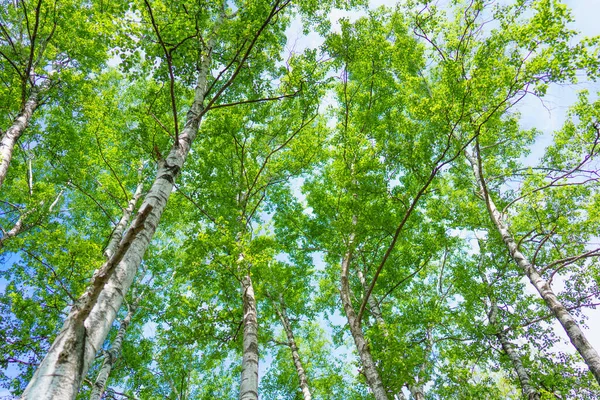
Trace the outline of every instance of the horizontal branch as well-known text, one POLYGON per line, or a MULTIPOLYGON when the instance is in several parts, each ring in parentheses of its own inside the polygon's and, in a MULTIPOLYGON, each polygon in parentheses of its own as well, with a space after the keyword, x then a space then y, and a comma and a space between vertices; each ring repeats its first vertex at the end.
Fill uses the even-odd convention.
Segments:
POLYGON ((291 98, 297 96, 300 92, 300 90, 296 91, 296 92, 275 97, 271 97, 258 99, 253 99, 240 101, 231 103, 212 105, 205 110, 207 111, 222 108, 245 104, 249 104, 261 102, 281 100, 287 98, 291 98))

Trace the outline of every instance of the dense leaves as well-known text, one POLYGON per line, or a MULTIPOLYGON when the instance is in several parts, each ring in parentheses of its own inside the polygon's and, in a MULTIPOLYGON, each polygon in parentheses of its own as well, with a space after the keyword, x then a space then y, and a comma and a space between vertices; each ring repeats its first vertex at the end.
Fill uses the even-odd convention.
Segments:
POLYGON ((57 337, 64 321, 70 321, 86 289, 115 251, 124 250, 126 263, 135 258, 121 237, 134 234, 151 240, 132 269, 134 284, 121 291, 124 301, 102 346, 81 381, 78 398, 89 398, 105 365, 112 365, 102 398, 230 399, 239 396, 250 347, 259 357, 260 399, 508 399, 596 399, 600 392, 591 363, 566 342, 552 305, 531 286, 533 270, 591 340, 598 335, 587 316, 600 300, 598 229, 600 221, 599 161, 600 143, 600 102, 590 90, 581 91, 556 132, 524 127, 518 110, 525 98, 542 98, 558 84, 590 83, 599 74, 598 38, 580 38, 568 7, 558 0, 471 1, 401 1, 392 8, 365 6, 362 2, 224 1, 0 1, 0 131, 4 150, 12 127, 33 98, 37 104, 15 143, 0 192, 0 395, 20 396, 57 337), (163 195, 166 206, 151 217, 157 232, 131 229, 144 207, 163 195), (290 24, 320 34, 322 46, 296 50, 290 24), (328 12, 354 11, 358 17, 329 21, 328 12), (256 337, 249 342, 248 316, 256 309, 256 337), (551 144, 536 148, 540 136, 551 144))

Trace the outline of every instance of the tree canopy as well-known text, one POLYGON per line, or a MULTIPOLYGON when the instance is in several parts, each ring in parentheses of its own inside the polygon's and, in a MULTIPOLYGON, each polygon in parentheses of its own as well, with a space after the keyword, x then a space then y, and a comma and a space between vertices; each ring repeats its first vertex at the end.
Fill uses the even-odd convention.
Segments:
POLYGON ((600 100, 593 87, 600 73, 600 36, 584 37, 565 2, 558 0, 404 0, 377 7, 365 1, 234 0, 212 1, 0 0, 0 396, 28 399, 417 399, 600 399, 599 327, 588 317, 600 303, 600 100), (544 105, 558 87, 568 87, 577 95, 556 130, 532 125, 524 105, 534 101, 544 105), (320 38, 318 46, 305 45, 307 35, 320 38), (304 37, 291 34, 300 26, 304 37))

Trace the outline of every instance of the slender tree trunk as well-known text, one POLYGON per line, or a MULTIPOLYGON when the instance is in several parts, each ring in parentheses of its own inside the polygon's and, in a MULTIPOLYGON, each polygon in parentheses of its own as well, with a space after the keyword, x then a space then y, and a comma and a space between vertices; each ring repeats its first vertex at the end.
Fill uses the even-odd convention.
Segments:
POLYGON ((308 380, 299 355, 299 351, 295 340, 284 302, 282 293, 280 295, 279 300, 280 308, 276 307, 276 311, 281 321, 288 340, 288 344, 291 350, 293 360, 299 380, 299 384, 303 395, 304 400, 311 400, 312 398, 308 384, 308 380))
MULTIPOLYGON (((349 281, 349 266, 351 261, 355 237, 354 231, 350 235, 346 253, 342 261, 341 270, 341 287, 340 292, 342 304, 344 308, 352 335, 358 352, 362 362, 363 370, 365 376, 368 384, 371 389, 376 400, 388 400, 387 394, 370 352, 369 346, 365 339, 360 323, 357 319, 356 312, 351 301, 349 281)), ((357 222, 357 217, 353 215, 353 225, 356 226, 357 222)))
POLYGON ((17 220, 11 229, 7 231, 3 231, 3 235, 0 239, 0 250, 6 241, 16 236, 22 232, 24 228, 24 221, 31 213, 35 211, 35 208, 23 211, 19 216, 17 220))
POLYGON ((421 385, 415 384, 414 385, 410 385, 408 386, 412 396, 415 400, 425 400, 425 396, 421 385))
POLYGON ((544 280, 537 270, 520 250, 514 238, 505 223, 503 217, 492 200, 488 192, 483 174, 480 155, 477 150, 474 154, 465 153, 471 165, 482 196, 485 201, 491 219, 502 238, 512 258, 521 269, 563 327, 572 344, 580 354, 598 383, 600 383, 600 357, 586 337, 573 317, 559 300, 546 280, 544 280))
MULTIPOLYGON (((382 330, 385 337, 389 337, 389 333, 387 327, 383 318, 382 313, 376 298, 373 294, 368 298, 367 302, 372 315, 374 316, 379 326, 382 330)), ((421 385, 419 385, 416 381, 411 384, 407 384, 407 387, 415 400, 425 400, 424 393, 421 385)), ((358 276, 362 286, 366 293, 368 287, 362 271, 358 270, 358 276)), ((395 396, 400 400, 405 399, 404 395, 401 391, 395 396)))
POLYGON ((426 334, 425 341, 426 339, 425 358, 419 367, 419 371, 413 379, 413 382, 408 383, 407 386, 414 400, 425 400, 425 392, 424 394, 422 375, 428 366, 428 359, 427 359, 432 352, 433 343, 431 329, 428 325, 425 334, 426 334))
MULTIPOLYGON (((25 224, 25 220, 28 216, 36 211, 36 208, 32 208, 21 213, 21 214, 13 226, 9 231, 3 231, 3 235, 0 239, 0 250, 6 241, 18 235, 26 229, 27 229, 32 225, 26 226, 25 224)), ((54 208, 58 203, 64 191, 62 189, 57 196, 48 209, 47 213, 51 213, 54 208)), ((43 200, 39 205, 40 209, 44 204, 43 200)))
MULTIPOLYGON (((367 302, 370 310, 376 321, 384 330, 384 335, 388 337, 388 333, 385 327, 385 322, 382 316, 382 313, 376 298, 372 295, 368 297, 367 302)), ((358 276, 364 291, 367 292, 368 286, 365 278, 361 270, 358 268, 357 274, 358 276)))
POLYGON ((126 208, 123 211, 123 215, 115 227, 112 234, 111 234, 109 242, 104 251, 104 255, 106 259, 110 259, 115 252, 123 236, 125 229, 128 225, 136 205, 142 194, 143 188, 143 184, 141 175, 142 173, 141 167, 138 171, 138 184, 135 193, 128 203, 126 208))
POLYGON ((258 330, 256 302, 251 278, 249 274, 242 279, 242 291, 244 314, 243 327, 243 353, 242 368, 239 398, 241 400, 258 400, 258 364, 259 360, 258 347, 258 338, 257 334, 258 330))
POLYGON ((117 359, 120 357, 122 345, 126 331, 137 309, 141 296, 138 296, 133 304, 130 306, 127 314, 120 324, 117 334, 110 347, 105 353, 105 356, 102 365, 92 389, 90 400, 100 400, 105 390, 107 380, 117 359))
MULTIPOLYGON (((90 287, 73 307, 62 328, 22 395, 22 399, 40 400, 61 399, 74 399, 90 364, 106 338, 127 291, 131 285, 144 254, 155 231, 173 188, 174 183, 183 165, 198 131, 206 91, 211 56, 204 55, 193 102, 188 114, 185 125, 165 160, 161 162, 154 182, 140 207, 140 212, 112 256, 92 279, 90 287)), ((214 38, 207 51, 208 55, 214 43, 214 38)))
POLYGON ((530 378, 529 374, 523 365, 520 356, 515 349, 514 344, 510 342, 504 333, 500 332, 496 336, 501 344, 502 348, 508 356, 517 375, 524 395, 529 400, 540 400, 540 393, 536 391, 530 383, 530 378))
MULTIPOLYGON (((529 400, 540 400, 541 396, 539 392, 530 384, 530 377, 529 373, 523 365, 521 358, 513 343, 510 342, 497 320, 498 318, 498 309, 496 301, 492 294, 487 294, 490 301, 490 310, 488 314, 488 319, 491 326, 497 331, 496 336, 500 343, 504 351, 507 355, 518 377, 524 397, 529 400)), ((482 274, 482 279, 488 286, 491 290, 491 286, 487 280, 486 276, 482 274)))
POLYGON ((38 108, 40 96, 50 83, 46 82, 39 87, 34 87, 31 92, 20 113, 9 128, 2 135, 0 142, 0 189, 5 179, 12 157, 15 145, 18 140, 23 133, 29 123, 34 112, 38 108))

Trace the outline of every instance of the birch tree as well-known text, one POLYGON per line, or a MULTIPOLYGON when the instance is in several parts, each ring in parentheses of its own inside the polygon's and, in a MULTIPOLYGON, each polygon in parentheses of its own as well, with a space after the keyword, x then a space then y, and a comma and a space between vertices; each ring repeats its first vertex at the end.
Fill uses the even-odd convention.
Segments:
POLYGON ((120 10, 118 5, 93 2, 85 6, 81 1, 70 1, 64 2, 39 0, 31 1, 3 2, 0 18, 0 60, 2 67, 1 77, 4 87, 0 95, 4 104, 0 122, 0 187, 4 184, 17 142, 31 123, 34 113, 45 102, 58 101, 58 95, 65 87, 73 84, 72 75, 85 75, 101 69, 108 57, 109 37, 114 16, 120 10), (56 88, 59 84, 64 88, 56 88))
POLYGON ((244 314, 242 375, 239 398, 255 398, 258 394, 258 337, 257 302, 252 277, 260 267, 252 254, 253 242, 261 240, 253 225, 260 220, 259 213, 269 207, 269 199, 287 180, 308 168, 314 150, 308 146, 313 140, 317 128, 315 120, 316 112, 314 95, 319 91, 300 93, 301 87, 293 88, 304 79, 313 80, 305 71, 316 68, 310 54, 305 60, 300 59, 292 64, 294 73, 284 79, 287 83, 283 87, 298 93, 298 99, 290 98, 279 105, 275 104, 253 107, 253 120, 249 121, 247 113, 224 112, 217 116, 208 129, 214 133, 206 140, 212 143, 203 147, 208 151, 203 160, 210 160, 211 170, 189 177, 193 198, 205 198, 202 214, 212 226, 226 224, 230 230, 227 234, 231 243, 227 246, 227 256, 232 258, 228 267, 231 274, 240 282, 244 314), (273 108, 281 110, 279 118, 266 113, 272 112, 273 108), (226 189, 219 192, 209 189, 215 185, 226 189), (204 181, 206 186, 197 186, 204 181), (231 157, 221 158, 229 153, 231 157))
MULTIPOLYGON (((222 70, 228 76, 213 82, 219 85, 213 97, 205 103, 205 97, 213 87, 209 79, 212 62, 212 52, 217 43, 217 36, 226 21, 238 22, 242 17, 231 17, 230 12, 222 6, 215 7, 216 22, 204 26, 202 31, 197 31, 193 38, 201 56, 194 65, 198 67, 193 100, 187 114, 184 129, 179 133, 176 103, 172 95, 175 142, 168 155, 161 162, 154 182, 143 202, 138 215, 133 221, 127 235, 122 240, 115 254, 95 273, 90 286, 72 309, 65 322, 63 329, 51 347, 24 393, 22 398, 49 398, 56 396, 74 398, 89 364, 106 336, 125 293, 131 284, 137 268, 156 228, 172 189, 175 179, 181 169, 198 131, 200 120, 206 109, 211 107, 231 84, 250 55, 255 45, 274 17, 284 9, 287 4, 276 4, 256 5, 256 13, 263 13, 260 19, 254 18, 250 26, 256 25, 241 42, 233 43, 235 60, 241 62, 230 71, 222 70)), ((165 53, 169 82, 173 90, 175 84, 171 60, 173 49, 167 49, 150 4, 146 2, 148 21, 165 53)), ((186 13, 181 23, 194 25, 200 14, 188 18, 186 13)))
MULTIPOLYGON (((110 223, 127 204, 127 200, 135 189, 137 165, 131 170, 129 162, 114 156, 114 147, 104 145, 111 143, 127 146, 132 143, 122 139, 117 130, 125 122, 102 119, 91 122, 86 117, 91 109, 103 114, 119 97, 106 88, 111 79, 100 75, 95 82, 95 92, 87 90, 91 87, 83 85, 79 96, 87 101, 62 104, 62 110, 51 107, 46 115, 48 126, 54 126, 59 120, 61 129, 51 130, 31 151, 35 153, 32 165, 33 184, 29 185, 28 164, 24 171, 17 162, 12 171, 26 173, 11 181, 32 190, 23 191, 6 184, 3 194, 5 201, 19 205, 24 205, 21 232, 3 241, 3 277, 8 284, 7 296, 2 296, 3 307, 11 317, 5 328, 8 341, 3 344, 3 353, 12 354, 13 361, 8 364, 21 373, 11 383, 22 390, 23 380, 28 380, 32 370, 40 361, 53 335, 54 328, 64 316, 64 311, 74 300, 91 272, 108 241, 112 227, 110 223), (57 147, 69 141, 80 149, 69 153, 52 151, 57 147), (79 119, 75 121, 64 118, 64 112, 80 115, 79 119), (35 304, 35 308, 40 314, 27 309, 26 304, 35 304), (27 332, 32 339, 24 338, 20 332, 27 332), (80 173, 77 169, 78 165, 84 168, 80 173), (102 137, 99 147, 98 134, 102 137), (100 98, 107 103, 99 104, 100 98)), ((4 214, 3 223, 15 221, 11 212, 4 214)), ((131 148, 131 155, 136 156, 135 148, 131 148)))
POLYGON ((33 398, 117 397, 139 398, 364 399, 486 398, 491 399, 596 398, 598 387, 584 310, 598 306, 598 103, 593 94, 582 92, 563 126, 551 135, 525 127, 518 110, 524 98, 543 99, 555 86, 598 77, 598 39, 577 36, 568 10, 559 0, 519 0, 496 3, 462 0, 441 5, 426 1, 402 1, 393 8, 362 7, 355 2, 223 1, 177 2, 142 0, 114 6, 104 2, 46 2, 9 1, 0 13, 0 100, 4 99, 0 123, 6 132, 27 103, 32 115, 16 143, 0 201, 0 355, 0 383, 14 395, 33 398), (324 38, 323 47, 296 52, 292 31, 303 28, 324 38), (559 351, 562 335, 553 328, 557 313, 581 352, 559 351), (131 288, 135 281, 145 293, 134 316, 121 306, 136 304, 131 288), (332 6, 350 7, 349 18, 331 19, 341 11, 332 6), (155 279, 147 283, 138 270, 150 269, 155 279), (35 108, 29 96, 40 94, 35 108))
MULTIPOLYGON (((565 330, 571 342, 580 354, 596 379, 600 384, 600 357, 588 340, 575 320, 550 287, 548 281, 544 279, 525 255, 518 249, 516 240, 509 230, 502 215, 493 201, 485 183, 485 177, 482 167, 481 154, 477 145, 475 153, 468 153, 468 159, 478 183, 480 192, 485 202, 492 220, 508 249, 513 259, 519 266, 553 313, 565 330)), ((596 256, 597 248, 581 254, 577 254, 565 259, 558 260, 550 264, 552 266, 570 264, 573 260, 596 256)), ((550 278, 559 270, 555 269, 550 278)), ((537 250, 542 249, 539 245, 537 250)), ((545 270, 551 269, 545 267, 545 270)))
MULTIPOLYGON (((486 41, 486 47, 472 47, 468 45, 456 49, 456 58, 450 58, 450 53, 443 48, 447 44, 452 45, 452 33, 426 33, 425 24, 429 23, 435 11, 424 8, 428 15, 417 17, 416 23, 424 38, 442 59, 453 60, 462 68, 457 70, 447 69, 449 74, 457 77, 465 89, 460 89, 466 102, 472 100, 483 101, 475 93, 489 84, 497 86, 493 96, 486 94, 484 104, 473 104, 471 112, 477 114, 466 124, 464 129, 475 133, 474 150, 465 152, 478 183, 479 194, 485 201, 490 217, 514 259, 540 293, 547 293, 546 302, 550 301, 558 316, 567 318, 562 322, 578 333, 570 333, 571 339, 594 374, 596 354, 572 319, 540 278, 527 259, 517 248, 517 241, 509 232, 507 225, 490 195, 482 168, 481 145, 482 137, 487 137, 485 145, 490 153, 498 151, 499 142, 519 132, 521 140, 527 140, 527 135, 515 128, 515 121, 506 115, 506 111, 517 104, 527 93, 530 86, 539 94, 543 94, 548 83, 574 79, 574 71, 578 66, 589 72, 590 78, 596 74, 595 60, 589 57, 588 43, 594 44, 594 39, 570 47, 565 40, 575 33, 566 28, 568 13, 563 5, 551 2, 533 3, 535 14, 527 19, 518 7, 510 5, 503 9, 506 24, 502 31, 493 32, 486 41), (504 51, 507 36, 518 46, 528 50, 527 57, 521 57, 515 52, 511 60, 497 52, 504 51), (490 123, 495 123, 496 127, 503 126, 503 139, 496 136, 493 140, 487 132, 498 132, 490 123), (552 17, 555 30, 551 33, 540 21, 547 21, 552 17), (485 85, 477 86, 479 74, 487 70, 485 85), (531 42, 534 36, 541 43, 549 44, 542 51, 536 42, 531 42), (472 57, 471 63, 466 63, 457 56, 472 57), (498 78, 497 83, 487 78, 494 73, 498 78), (509 122, 502 125, 503 116, 509 122), (516 21, 520 22, 520 29, 516 28, 516 21), (485 53, 486 59, 478 58, 485 53), (498 65, 495 59, 502 60, 498 65), (576 64, 570 64, 576 59, 576 64)), ((484 5, 475 2, 467 5, 465 15, 471 14, 474 28, 484 5)), ((509 152, 504 152, 503 164, 512 167, 509 152)))

